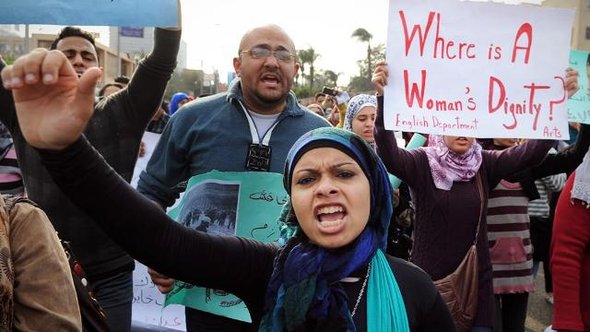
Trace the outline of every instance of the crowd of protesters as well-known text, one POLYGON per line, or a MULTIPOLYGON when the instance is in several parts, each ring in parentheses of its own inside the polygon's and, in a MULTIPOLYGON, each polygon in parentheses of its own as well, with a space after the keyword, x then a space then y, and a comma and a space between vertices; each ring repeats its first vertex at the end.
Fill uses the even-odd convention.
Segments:
MULTIPOLYGON (((96 82, 101 78, 100 62, 92 35, 76 27, 65 27, 49 49, 36 49, 7 66, 1 59, 0 118, 6 129, 2 137, 0 177, 2 193, 26 197, 37 204, 34 217, 43 221, 35 232, 9 225, 10 215, 0 217, 0 263, 0 330, 28 330, 33 322, 49 331, 81 331, 88 322, 76 302, 75 278, 56 238, 69 242, 88 278, 84 281, 98 301, 111 331, 131 331, 133 257, 147 265, 153 282, 163 294, 171 290, 176 280, 230 292, 244 301, 253 319, 250 324, 188 307, 186 311, 187 331, 456 331, 452 315, 433 282, 454 272, 475 242, 477 262, 477 311, 467 331, 524 331, 529 294, 535 290, 533 279, 542 263, 546 280, 547 301, 553 304, 553 329, 557 331, 586 331, 590 329, 590 141, 588 125, 579 125, 576 140, 569 144, 547 140, 519 140, 500 137, 480 138, 430 135, 425 147, 407 151, 393 132, 384 129, 384 96, 392 64, 378 63, 371 78, 375 90, 345 98, 349 93, 333 88, 330 95, 319 91, 310 105, 301 105, 291 88, 300 67, 292 38, 278 25, 262 25, 244 33, 233 62, 238 78, 229 84, 229 91, 199 99, 176 91, 169 101, 163 101, 165 89, 174 69, 181 35, 179 28, 156 28, 153 51, 141 61, 133 76, 103 83, 97 94, 96 82), (195 221, 203 227, 187 227, 165 215, 191 177, 215 170, 230 172, 282 172, 284 188, 290 197, 278 221, 294 230, 281 247, 235 236, 207 234, 215 220, 195 221), (162 134, 146 169, 140 175, 137 190, 128 186, 137 157, 142 155, 144 131, 162 134), (25 259, 23 234, 31 234, 42 247, 29 254, 37 258, 56 252, 55 259, 25 259), (24 271, 51 270, 46 279, 29 277, 24 271), (392 188, 393 176, 403 180, 399 188, 392 188), (42 289, 37 298, 31 289, 42 289), (55 296, 62 301, 46 301, 55 296)), ((578 90, 578 72, 568 69, 563 76, 568 97, 578 90)))

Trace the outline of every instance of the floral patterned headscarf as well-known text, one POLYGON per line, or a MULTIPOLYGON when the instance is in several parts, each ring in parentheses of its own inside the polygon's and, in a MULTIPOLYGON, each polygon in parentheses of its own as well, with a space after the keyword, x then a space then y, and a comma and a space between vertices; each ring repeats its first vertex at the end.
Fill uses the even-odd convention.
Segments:
POLYGON ((475 141, 467 152, 460 154, 456 153, 449 149, 442 136, 434 135, 429 135, 429 146, 425 148, 426 153, 431 170, 431 172, 436 188, 444 190, 450 190, 454 182, 465 182, 469 181, 475 176, 481 165, 482 161, 482 148, 480 144, 475 141))

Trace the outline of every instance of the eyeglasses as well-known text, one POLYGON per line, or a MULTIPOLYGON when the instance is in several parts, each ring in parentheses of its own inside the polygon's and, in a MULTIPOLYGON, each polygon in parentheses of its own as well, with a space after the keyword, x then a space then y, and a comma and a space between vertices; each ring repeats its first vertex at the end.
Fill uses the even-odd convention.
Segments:
POLYGON ((254 59, 265 59, 272 55, 280 61, 285 62, 290 62, 292 58, 295 58, 295 55, 291 54, 287 49, 281 49, 273 51, 269 49, 262 47, 255 47, 250 50, 246 51, 242 51, 241 53, 248 53, 254 59))

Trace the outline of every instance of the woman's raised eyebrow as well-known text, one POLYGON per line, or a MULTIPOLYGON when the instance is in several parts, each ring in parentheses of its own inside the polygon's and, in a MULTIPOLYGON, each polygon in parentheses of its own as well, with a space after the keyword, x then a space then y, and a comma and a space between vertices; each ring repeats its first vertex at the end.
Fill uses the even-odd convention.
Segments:
POLYGON ((331 166, 331 168, 340 168, 346 166, 353 165, 351 166, 356 166, 360 167, 356 162, 350 161, 345 161, 331 166))

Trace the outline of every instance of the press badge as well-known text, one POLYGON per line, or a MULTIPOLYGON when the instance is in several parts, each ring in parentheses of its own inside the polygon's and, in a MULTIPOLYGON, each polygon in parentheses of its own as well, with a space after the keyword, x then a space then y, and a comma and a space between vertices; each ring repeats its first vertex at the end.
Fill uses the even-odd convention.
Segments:
POLYGON ((270 139, 273 131, 279 121, 279 115, 277 114, 272 125, 268 128, 263 130, 265 131, 261 138, 260 135, 252 117, 249 112, 244 106, 242 102, 238 100, 242 110, 248 122, 252 140, 248 148, 245 168, 250 171, 261 171, 266 172, 270 171, 271 150, 270 143, 270 139))
POLYGON ((246 163, 246 169, 253 171, 264 171, 266 172, 270 170, 271 147, 259 144, 250 144, 248 149, 248 153, 246 163))

